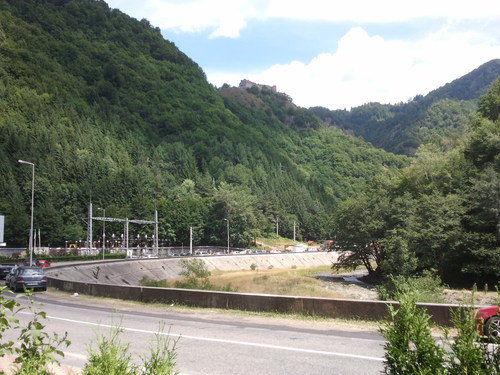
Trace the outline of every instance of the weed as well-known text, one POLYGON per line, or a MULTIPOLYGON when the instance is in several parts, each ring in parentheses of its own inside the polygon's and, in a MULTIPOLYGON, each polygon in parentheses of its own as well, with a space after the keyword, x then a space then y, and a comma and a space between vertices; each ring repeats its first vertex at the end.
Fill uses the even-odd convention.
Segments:
POLYGON ((176 345, 179 339, 173 340, 170 338, 169 333, 165 336, 164 331, 165 322, 161 322, 158 333, 155 334, 155 340, 150 345, 150 357, 141 357, 143 364, 142 375, 175 375, 179 373, 175 369, 176 362, 175 361, 177 355, 176 350, 176 345))
POLYGON ((498 285, 495 286, 495 289, 497 293, 497 297, 494 298, 494 304, 497 304, 495 305, 500 306, 500 283, 499 281, 498 285))
POLYGON ((12 372, 13 375, 29 375, 34 374, 45 375, 49 375, 48 365, 52 363, 59 363, 55 356, 65 357, 63 352, 57 348, 61 346, 69 346, 70 342, 67 338, 67 332, 61 338, 58 334, 49 335, 45 330, 45 326, 41 321, 47 318, 45 312, 36 311, 33 307, 34 303, 32 299, 33 292, 27 290, 25 294, 28 298, 29 304, 27 308, 19 308, 20 304, 13 299, 5 299, 3 295, 6 291, 6 287, 0 287, 0 339, 5 331, 11 328, 21 330, 17 340, 18 345, 15 348, 13 342, 2 342, 0 345, 0 353, 2 356, 8 353, 13 353, 17 356, 14 362, 19 365, 12 372), (14 315, 25 309, 28 309, 33 317, 25 326, 20 326, 18 319, 12 316, 7 316, 6 312, 10 311, 14 315))
POLYGON ((98 266, 96 266, 94 270, 92 272, 93 277, 96 279, 100 278, 99 277, 100 267, 98 266))
POLYGON ((149 278, 146 276, 145 276, 140 280, 139 285, 143 286, 154 287, 168 287, 168 283, 167 280, 153 280, 149 278))
POLYGON ((97 351, 95 351, 91 348, 88 349, 88 360, 84 368, 83 373, 85 375, 135 375, 138 373, 138 369, 136 365, 132 364, 131 356, 129 353, 129 345, 120 342, 118 336, 124 330, 118 327, 113 326, 108 337, 99 335, 97 339, 97 351))

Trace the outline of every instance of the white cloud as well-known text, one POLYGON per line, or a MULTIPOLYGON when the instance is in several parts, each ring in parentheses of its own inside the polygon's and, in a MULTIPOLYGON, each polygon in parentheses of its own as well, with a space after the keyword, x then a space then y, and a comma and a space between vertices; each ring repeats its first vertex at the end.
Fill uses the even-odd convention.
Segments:
POLYGON ((492 46, 487 38, 479 34, 471 32, 451 32, 447 27, 418 41, 385 40, 379 36, 369 34, 361 27, 354 27, 339 40, 337 50, 333 53, 320 54, 307 63, 295 61, 288 64, 275 65, 260 73, 233 73, 229 75, 207 72, 208 79, 218 87, 224 82, 237 85, 242 78, 247 78, 255 82, 277 86, 279 92, 284 92, 293 98, 296 104, 304 107, 315 106, 324 106, 328 108, 349 108, 369 102, 394 103, 408 100, 418 94, 424 94, 466 74, 489 60, 500 57, 500 45, 492 46))
POLYGON ((324 0, 153 0, 106 0, 110 6, 121 10, 137 18, 146 18, 154 25, 163 29, 176 30, 184 32, 198 32, 210 30, 212 37, 223 36, 233 38, 237 37, 242 29, 246 27, 249 20, 278 18, 298 20, 365 23, 405 22, 421 18, 436 18, 452 20, 491 20, 500 15, 498 0, 477 0, 473 2, 452 0, 423 0, 410 2, 398 0, 352 0, 348 1, 324 0))
POLYGON ((237 85, 241 79, 246 78, 264 84, 277 85, 278 90, 291 96, 296 104, 306 107, 320 105, 330 108, 348 108, 372 101, 391 103, 404 101, 418 94, 424 94, 471 71, 489 60, 500 57, 500 8, 497 0, 458 1, 454 0, 424 0, 409 2, 398 0, 353 0, 340 2, 336 0, 134 0, 107 0, 110 6, 121 10, 138 19, 147 18, 152 24, 170 32, 196 32, 209 38, 226 37, 237 38, 246 25, 255 20, 285 19, 338 22, 353 25, 387 24, 404 23, 410 30, 413 26, 418 29, 411 40, 398 36, 384 37, 368 34, 363 27, 352 27, 338 42, 337 48, 329 53, 319 54, 310 61, 291 61, 286 64, 272 66, 262 71, 239 71, 236 65, 230 71, 221 71, 203 65, 203 61, 197 61, 204 69, 210 82, 217 86, 227 83, 237 85), (418 27, 430 20, 435 28, 437 21, 442 25, 440 30, 427 31, 418 27))

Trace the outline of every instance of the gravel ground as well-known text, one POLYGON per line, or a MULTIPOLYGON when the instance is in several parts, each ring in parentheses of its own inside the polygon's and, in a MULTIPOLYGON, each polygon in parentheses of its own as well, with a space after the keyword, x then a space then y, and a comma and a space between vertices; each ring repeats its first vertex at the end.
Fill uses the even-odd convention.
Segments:
MULTIPOLYGON (((378 300, 378 296, 375 286, 361 281, 364 276, 367 276, 367 272, 363 270, 358 270, 351 273, 341 274, 332 274, 328 272, 314 275, 310 275, 321 281, 325 288, 332 290, 348 299, 369 300, 378 300)), ((470 305, 472 300, 472 295, 474 294, 474 302, 475 306, 488 306, 498 304, 500 297, 500 293, 493 291, 477 291, 473 293, 469 290, 461 289, 444 289, 443 294, 443 303, 452 304, 457 304, 470 305)))
POLYGON ((323 287, 330 290, 334 291, 348 299, 367 300, 377 300, 378 295, 374 286, 361 281, 361 278, 367 275, 367 272, 361 270, 346 274, 332 274, 328 272, 319 274, 311 275, 313 277, 321 281, 323 287))

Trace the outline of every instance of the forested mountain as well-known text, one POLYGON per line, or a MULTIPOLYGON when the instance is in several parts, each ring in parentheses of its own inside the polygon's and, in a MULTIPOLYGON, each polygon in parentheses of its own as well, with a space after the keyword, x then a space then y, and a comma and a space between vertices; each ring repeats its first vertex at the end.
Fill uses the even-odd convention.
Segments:
MULTIPOLYGON (((159 210, 161 244, 188 244, 189 227, 193 227, 194 244, 226 244, 226 218, 231 222, 230 241, 232 246, 245 246, 257 236, 272 233, 279 217, 281 235, 292 236, 294 220, 298 225, 297 238, 320 239, 332 236, 332 215, 338 203, 362 189, 370 178, 386 169, 399 168, 407 163, 406 158, 382 151, 325 124, 309 111, 295 106, 286 95, 251 89, 217 90, 209 84, 199 66, 161 36, 160 31, 145 20, 136 21, 118 10, 111 10, 104 1, 78 0, 0 0, 0 213, 6 216, 5 239, 9 246, 26 246, 31 198, 31 168, 16 161, 20 159, 35 163, 35 228, 41 231, 42 245, 60 246, 65 243, 85 239, 87 208, 89 202, 105 210, 108 218, 152 219, 154 210, 159 210)), ((151 237, 152 228, 131 227, 131 236, 151 237)), ((122 228, 118 223, 107 223, 107 232, 120 235, 122 228)))
POLYGON ((500 78, 493 82, 491 89, 479 99, 478 110, 464 132, 464 137, 446 138, 420 147, 410 165, 393 174, 380 175, 363 193, 342 202, 336 213, 335 219, 338 237, 343 243, 342 266, 365 265, 371 274, 388 278, 392 275, 407 278, 425 274, 436 275, 447 282, 470 287, 475 283, 482 287, 486 282, 497 287, 500 278, 500 78))
MULTIPOLYGON (((31 167, 18 162, 19 158, 35 164, 35 229, 40 230, 43 246, 57 246, 85 239, 87 204, 104 209, 107 217, 149 220, 158 209, 161 245, 187 245, 192 226, 194 244, 226 244, 226 225, 230 224, 230 246, 248 246, 255 237, 273 235, 279 219, 280 235, 292 237, 293 222, 297 222, 297 239, 336 239, 345 252, 342 259, 345 266, 367 265, 370 272, 388 278, 392 275, 413 276, 431 272, 448 281, 498 281, 500 277, 500 201, 500 94, 499 59, 423 97, 417 97, 409 103, 395 105, 367 104, 348 111, 331 111, 324 108, 305 109, 295 106, 289 96, 263 88, 212 87, 199 66, 167 40, 146 20, 137 21, 99 0, 0 0, 0 214, 5 216, 5 240, 9 246, 27 246, 31 199, 31 167), (414 154, 412 158, 387 152, 347 133, 359 135, 381 148, 414 154)), ((144 244, 153 228, 132 226, 129 235, 144 244)), ((107 223, 106 232, 120 237, 123 230, 120 223, 107 223)))
POLYGON ((418 95, 411 101, 394 105, 375 103, 370 103, 347 110, 336 110, 332 111, 321 107, 312 108, 313 112, 330 124, 340 128, 350 134, 361 137, 375 146, 393 152, 413 155, 418 146, 444 136, 452 136, 461 134, 464 128, 470 121, 470 115, 476 110, 478 98, 487 91, 493 81, 500 76, 500 58, 486 63, 466 75, 431 92, 425 96, 418 95))

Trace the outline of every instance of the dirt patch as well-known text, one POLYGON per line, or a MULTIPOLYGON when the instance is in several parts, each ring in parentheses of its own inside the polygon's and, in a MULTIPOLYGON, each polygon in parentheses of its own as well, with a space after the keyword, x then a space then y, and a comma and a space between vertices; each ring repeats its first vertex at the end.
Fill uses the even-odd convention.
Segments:
POLYGON ((331 290, 345 298, 351 299, 368 300, 378 300, 378 294, 375 286, 362 281, 365 274, 364 272, 357 271, 347 274, 338 274, 326 273, 310 275, 320 281, 323 288, 331 290))

